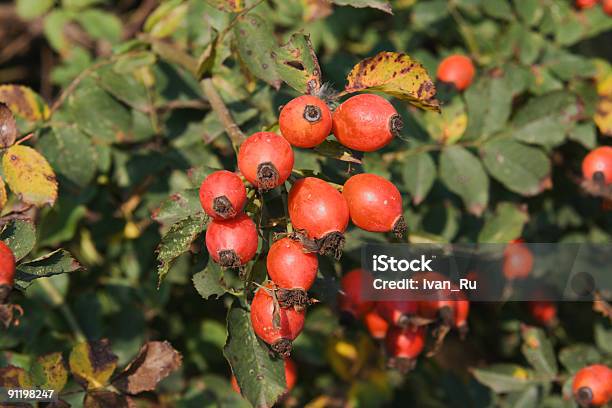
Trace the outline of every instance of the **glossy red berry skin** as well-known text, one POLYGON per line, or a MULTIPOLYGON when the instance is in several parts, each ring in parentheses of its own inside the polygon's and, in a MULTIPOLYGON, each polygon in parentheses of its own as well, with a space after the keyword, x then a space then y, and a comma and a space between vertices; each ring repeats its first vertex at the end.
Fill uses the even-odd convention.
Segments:
POLYGON ((532 270, 534 261, 532 252, 524 243, 509 243, 504 250, 503 269, 503 273, 506 279, 523 279, 528 277, 532 270))
POLYGON ((577 403, 583 407, 597 406, 603 406, 612 400, 612 369, 602 364, 597 364, 581 368, 575 375, 572 386, 573 395, 577 403))
POLYGON ((267 258, 267 269, 270 277, 280 288, 291 289, 298 288, 306 291, 310 289, 316 278, 318 267, 318 260, 316 254, 310 253, 306 253, 302 244, 298 241, 287 238, 282 238, 271 245, 267 258))
POLYGON ((333 134, 340 143, 349 148, 357 151, 370 152, 378 150, 387 145, 401 130, 403 126, 401 118, 392 104, 380 96, 372 94, 359 94, 350 98, 340 105, 333 113, 333 134))
POLYGON ((348 205, 351 220, 356 226, 367 231, 378 232, 385 232, 392 231, 399 222, 403 222, 402 215, 402 198, 400 193, 393 183, 377 175, 364 173, 355 175, 351 177, 345 182, 342 194, 345 198, 348 205))
POLYGON ((273 349, 285 357, 288 356, 291 350, 291 343, 301 332, 304 326, 305 314, 305 310, 297 310, 294 308, 278 308, 279 320, 278 327, 275 327, 274 320, 275 307, 272 295, 267 291, 271 290, 271 286, 259 288, 254 297, 251 306, 251 322, 256 335, 265 342, 271 345, 273 349))
POLYGON ((14 283, 15 267, 15 263, 16 263, 14 255, 12 251, 4 242, 0 241, 0 286, 5 286, 12 287, 14 283))
POLYGON ((470 58, 463 55, 452 55, 442 60, 437 71, 437 78, 441 81, 451 83, 460 91, 467 89, 471 84, 475 74, 475 68, 470 58))
POLYGON ((602 3, 602 8, 604 12, 610 16, 612 16, 612 0, 603 0, 602 3))
POLYGON ((338 301, 340 309, 344 312, 348 312, 358 319, 374 308, 375 304, 373 301, 364 300, 362 294, 362 289, 366 287, 371 287, 372 277, 368 272, 362 269, 353 269, 342 277, 341 282, 341 289, 343 293, 340 294, 338 301))
POLYGON ((550 325, 555 321, 557 314, 557 308, 554 302, 548 301, 533 301, 528 303, 528 308, 531 315, 534 320, 541 324, 546 326, 550 325))
POLYGON ((376 339, 383 339, 385 338, 389 328, 389 323, 377 312, 375 307, 375 309, 368 312, 363 316, 363 321, 371 336, 376 339))
POLYGON ((599 1, 600 0, 576 0, 575 3, 577 8, 582 9, 586 9, 591 8, 596 5, 599 1))
POLYGON ((245 214, 243 212, 234 218, 226 220, 214 220, 209 223, 206 233, 206 246, 209 253, 213 260, 223 266, 230 267, 237 267, 245 264, 253 258, 257 251, 258 243, 258 235, 255 223, 245 214))
POLYGON ((414 301, 408 301, 391 300, 387 301, 381 301, 376 304, 376 310, 386 321, 395 326, 405 326, 408 322, 406 319, 416 314, 418 309, 418 303, 414 301))
POLYGON ((250 136, 240 147, 238 157, 238 166, 243 176, 252 184, 258 188, 268 190, 281 185, 285 182, 291 173, 294 162, 294 155, 290 145, 283 137, 275 133, 269 132, 257 132, 250 136))
POLYGON ((306 231, 309 238, 314 239, 320 239, 333 232, 343 233, 347 229, 349 218, 349 210, 345 199, 342 194, 328 183, 320 179, 312 177, 308 177, 299 180, 293 184, 288 196, 288 211, 294 229, 306 231))
POLYGON ((583 177, 588 180, 597 180, 596 173, 601 172, 602 180, 605 184, 612 184, 612 147, 608 146, 602 146, 593 150, 588 154, 587 154, 582 163, 582 167, 583 177))
POLYGON ((399 328, 401 327, 392 327, 387 334, 385 341, 386 349, 390 356, 398 358, 409 359, 414 359, 420 355, 424 348, 425 344, 425 333, 422 327, 417 328, 413 327, 399 328))
POLYGON ((242 211, 247 201, 246 191, 245 187, 240 178, 237 174, 224 170, 212 172, 201 184, 199 194, 200 202, 205 212, 214 219, 220 220, 232 218, 242 211))
MULTIPOLYGON (((286 393, 290 392, 294 387, 296 383, 297 379, 297 368, 295 363, 290 358, 286 358, 284 361, 285 374, 286 384, 286 393)), ((231 380, 231 387, 236 393, 241 394, 241 391, 236 378, 233 374, 231 380)))
POLYGON ((332 114, 325 102, 319 98, 309 95, 303 95, 292 100, 282 108, 279 117, 279 125, 281 133, 286 140, 293 146, 304 148, 311 148, 316 146, 323 142, 330 133, 332 126, 332 114))

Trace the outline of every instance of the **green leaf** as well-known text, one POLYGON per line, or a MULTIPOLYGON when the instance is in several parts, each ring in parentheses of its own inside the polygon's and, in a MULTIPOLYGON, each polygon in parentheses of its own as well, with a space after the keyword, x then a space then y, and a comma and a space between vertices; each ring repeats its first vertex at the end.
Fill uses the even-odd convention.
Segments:
POLYGON ((479 234, 478 238, 478 242, 485 243, 506 243, 521 236, 522 231, 529 218, 529 214, 527 213, 526 209, 514 204, 506 202, 502 202, 497 206, 495 214, 487 218, 484 225, 479 234))
POLYGON ((412 195, 413 204, 418 205, 423 201, 432 187, 436 177, 436 166, 430 154, 426 152, 422 152, 414 155, 408 155, 402 164, 402 177, 406 188, 412 195))
POLYGON ((95 175, 97 169, 98 157, 97 153, 90 140, 80 130, 75 127, 57 127, 50 133, 44 135, 39 141, 37 146, 48 160, 54 170, 61 176, 80 187, 88 186, 95 175))
POLYGON ((62 55, 66 55, 70 54, 70 43, 64 32, 65 27, 72 21, 70 15, 67 11, 60 9, 55 9, 46 16, 44 20, 44 31, 46 39, 52 47, 62 55))
POLYGON ((573 344, 561 350, 559 354, 559 360, 564 367, 571 373, 574 373, 584 367, 593 364, 600 362, 602 358, 601 353, 594 346, 587 344, 573 344))
POLYGON ((256 407, 272 407, 285 391, 286 385, 283 360, 279 358, 273 358, 267 348, 259 341, 252 328, 249 312, 238 305, 235 301, 228 313, 227 319, 228 325, 228 338, 224 350, 224 355, 228 361, 236 378, 242 394, 256 407))
POLYGON ((347 162, 361 164, 361 157, 358 157, 356 153, 350 149, 342 145, 338 142, 333 140, 325 140, 319 145, 314 148, 314 151, 323 156, 347 162))
POLYGON ((514 0, 515 9, 518 15, 524 23, 531 26, 537 24, 541 19, 544 13, 544 10, 541 6, 539 0, 514 0))
POLYGON ((108 0, 61 0, 62 6, 68 9, 76 10, 80 10, 86 8, 96 5, 101 4, 108 2, 108 0))
POLYGON ((335 4, 342 6, 349 6, 359 8, 367 8, 365 7, 374 8, 383 11, 390 14, 393 14, 391 6, 388 1, 384 0, 330 0, 335 4))
POLYGON ((31 20, 42 15, 52 8, 54 0, 16 0, 16 10, 18 15, 22 18, 26 20, 31 20))
POLYGON ((218 298, 226 293, 226 287, 221 267, 210 258, 208 264, 205 269, 193 275, 192 281, 196 290, 204 299, 208 299, 212 296, 218 298))
POLYGON ((281 83, 281 79, 276 69, 276 64, 272 57, 272 51, 277 49, 278 47, 270 20, 254 13, 250 13, 239 17, 237 23, 234 28, 234 33, 236 40, 236 44, 240 58, 253 75, 269 84, 279 90, 281 83))
POLYGON ((36 233, 34 225, 30 222, 22 220, 11 220, 0 233, 0 240, 4 241, 6 245, 10 247, 17 261, 19 261, 32 251, 36 243, 36 233))
POLYGON ((487 386, 497 393, 503 393, 522 390, 533 383, 533 372, 521 366, 509 364, 494 364, 486 368, 478 369, 473 369, 473 374, 478 381, 487 386))
POLYGON ((97 9, 87 9, 75 14, 77 19, 77 20, 92 38, 97 39, 105 39, 113 44, 119 42, 121 38, 122 28, 121 20, 113 14, 97 9))
POLYGON ((23 282, 28 283, 36 279, 60 274, 73 272, 82 269, 82 267, 77 260, 74 259, 70 253, 61 248, 46 255, 27 262, 22 263, 18 265, 17 270, 16 279, 23 282))
POLYGON ((182 254, 188 251, 192 243, 203 231, 206 225, 207 217, 203 216, 195 216, 186 218, 175 223, 163 237, 157 249, 158 270, 159 284, 161 283, 171 267, 174 261, 182 254))
POLYGON ((514 17, 512 11, 511 7, 509 2, 505 0, 489 0, 482 3, 483 10, 492 17, 498 18, 506 20, 510 20, 514 17))
POLYGON ((167 200, 163 201, 160 207, 153 213, 152 218, 159 223, 165 225, 171 225, 181 220, 191 217, 203 217, 203 211, 199 199, 199 189, 189 189, 178 193, 172 194, 167 200))
POLYGON ((516 139, 528 143, 536 144, 548 147, 553 147, 561 144, 564 140, 567 132, 575 120, 574 118, 578 113, 577 99, 573 95, 563 91, 557 91, 531 99, 526 105, 517 112, 512 122, 512 136, 516 139))
POLYGON ((581 144, 589 150, 594 149, 597 145, 597 134, 595 124, 591 122, 584 123, 578 124, 571 129, 568 134, 568 138, 581 144))
POLYGON ((550 186, 550 161, 544 152, 535 147, 531 147, 507 138, 499 138, 487 142, 480 151, 483 161, 489 173, 511 191, 526 196, 536 195, 550 186))
POLYGON ((534 327, 527 327, 522 330, 523 345, 522 343, 521 351, 526 359, 540 376, 544 376, 552 380, 557 375, 558 369, 555 352, 551 343, 542 329, 534 327))
POLYGON ((145 85, 134 76, 134 72, 120 72, 116 70, 116 66, 106 66, 96 71, 95 75, 101 88, 102 88, 124 103, 139 110, 146 111, 151 109, 149 97, 145 85))
POLYGON ((309 94, 316 93, 321 87, 321 71, 317 57, 313 49, 309 36, 297 33, 292 35, 287 42, 274 50, 271 55, 275 63, 277 72, 282 80, 300 93, 305 93, 309 94))
POLYGON ((488 77, 482 77, 466 91, 465 96, 467 106, 468 118, 468 124, 465 132, 464 139, 473 140, 485 139, 506 127, 506 123, 510 116, 513 96, 512 88, 512 84, 509 77, 494 78, 488 77))
POLYGON ((91 82, 88 82, 77 89, 68 99, 68 103, 69 111, 72 116, 73 120, 81 130, 92 136, 95 141, 99 141, 108 144, 128 140, 131 136, 131 131, 132 117, 129 111, 108 93, 91 82))
POLYGON ((465 204, 469 212, 478 216, 482 214, 486 207, 489 199, 489 179, 479 159, 463 147, 459 146, 450 146, 443 149, 440 158, 440 178, 446 185, 449 190, 459 195, 465 204))

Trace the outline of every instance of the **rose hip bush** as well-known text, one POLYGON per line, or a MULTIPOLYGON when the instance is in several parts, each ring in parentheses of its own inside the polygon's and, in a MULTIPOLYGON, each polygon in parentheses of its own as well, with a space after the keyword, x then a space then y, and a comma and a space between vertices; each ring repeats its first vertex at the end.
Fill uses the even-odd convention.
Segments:
POLYGON ((533 256, 524 242, 610 242, 612 238, 612 64, 610 1, 524 0, 305 0, 31 1, 19 0, 0 5, 0 103, 0 386, 55 389, 61 400, 52 406, 357 406, 602 406, 612 399, 612 307, 606 302, 470 303, 462 293, 446 300, 372 302, 361 298, 361 282, 370 278, 359 266, 363 242, 445 243, 450 242, 507 243, 502 269, 508 280, 520 280, 533 273, 533 256))

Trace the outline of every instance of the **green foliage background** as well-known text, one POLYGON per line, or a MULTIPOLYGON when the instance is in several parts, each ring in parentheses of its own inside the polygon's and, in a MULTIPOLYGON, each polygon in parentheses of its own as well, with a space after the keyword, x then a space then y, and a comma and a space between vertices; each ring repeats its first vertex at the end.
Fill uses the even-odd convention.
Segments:
MULTIPOLYGON (((202 81, 211 81, 244 134, 276 127, 279 106, 298 94, 300 79, 282 70, 269 50, 279 51, 294 33, 307 34, 318 57, 324 82, 340 91, 353 64, 380 51, 405 52, 422 63, 433 78, 440 59, 452 53, 470 54, 477 66, 477 76, 471 88, 461 95, 444 85, 437 88, 443 114, 421 111, 401 101, 392 100, 406 125, 401 136, 380 152, 366 154, 362 159, 331 144, 317 151, 296 149, 296 170, 322 173, 328 180, 341 184, 350 165, 391 179, 404 194, 410 242, 506 242, 522 236, 529 242, 611 242, 612 212, 603 210, 601 199, 587 195, 575 181, 585 152, 610 140, 592 121, 602 97, 596 87, 604 62, 612 57, 612 19, 597 6, 581 12, 565 0, 370 0, 348 1, 299 0, 235 1, 211 0, 128 1, 82 0, 17 0, 9 16, 17 27, 31 27, 31 50, 1 61, 0 82, 21 82, 41 91, 52 111, 48 119, 33 121, 18 117, 21 135, 35 133, 29 143, 46 157, 57 174, 60 188, 56 204, 35 213, 36 232, 17 222, 2 234, 30 243, 25 262, 58 248, 66 248, 85 269, 35 281, 13 300, 25 309, 20 325, 0 334, 0 364, 29 368, 37 355, 70 349, 80 332, 89 339, 109 338, 121 366, 127 363, 147 339, 167 340, 184 355, 183 366, 140 403, 185 407, 216 407, 248 405, 229 386, 230 369, 223 353, 227 335, 226 314, 240 338, 252 338, 247 354, 258 356, 279 373, 278 362, 270 361, 253 336, 237 299, 244 299, 242 284, 228 271, 220 285, 221 270, 208 263, 202 232, 206 222, 197 200, 198 183, 214 168, 236 169, 234 149, 217 114, 212 109, 202 81), (38 51, 52 60, 24 77, 14 77, 11 68, 38 63, 38 51), (468 115, 465 132, 452 131, 463 115, 468 115), (241 30, 249 33, 238 42, 241 30)), ((436 358, 420 360, 415 371, 404 378, 383 368, 381 361, 368 362, 352 376, 346 374, 343 364, 333 352, 338 339, 335 305, 338 276, 359 263, 359 244, 387 238, 351 228, 341 263, 324 260, 313 295, 323 302, 309 310, 306 328, 293 351, 300 379, 287 405, 350 403, 356 406, 533 406, 574 406, 565 396, 572 374, 587 361, 611 361, 612 329, 610 321, 592 310, 592 304, 559 304, 560 325, 547 330, 521 328, 521 323, 533 323, 522 304, 473 304, 469 336, 463 341, 451 335, 436 358), (535 335, 543 346, 534 352, 524 346, 535 335)), ((280 374, 245 389, 251 400, 269 404, 278 398, 280 374)), ((353 333, 346 341, 362 354, 377 355, 377 348, 353 333)), ((270 208, 279 207, 283 197, 271 192, 265 199, 270 208)), ((261 278, 266 264, 260 260, 251 265, 252 276, 261 278)), ((74 406, 81 406, 82 392, 65 397, 74 406)), ((226 356, 241 347, 228 342, 226 356)))

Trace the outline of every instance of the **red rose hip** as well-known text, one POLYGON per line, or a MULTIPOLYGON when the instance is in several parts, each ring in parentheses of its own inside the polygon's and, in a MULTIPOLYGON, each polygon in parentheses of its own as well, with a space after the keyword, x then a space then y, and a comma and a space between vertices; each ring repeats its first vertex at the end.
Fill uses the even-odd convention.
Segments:
POLYGON ((370 94, 359 94, 350 98, 340 105, 333 113, 333 133, 340 143, 354 150, 366 152, 376 151, 387 145, 394 137, 398 135, 403 127, 403 121, 391 103, 378 95, 370 94))
POLYGON ((237 174, 224 170, 212 172, 201 184, 199 194, 200 202, 205 212, 211 217, 218 220, 232 218, 242 211, 247 200, 245 187, 240 178, 237 174))
POLYGON ((339 259, 344 241, 344 232, 348 226, 349 212, 346 201, 342 194, 325 181, 312 177, 307 177, 294 183, 289 193, 288 202, 288 211, 294 229, 306 231, 308 238, 313 239, 318 243, 320 253, 332 255, 339 259))
POLYGON ((406 372, 414 368, 416 359, 423 351, 425 344, 425 333, 422 327, 408 327, 404 328, 396 327, 392 327, 387 334, 385 340, 385 344, 387 352, 391 358, 388 364, 398 369, 402 372, 406 372))
POLYGON ((465 90, 471 84, 475 74, 475 68, 470 58, 462 55, 452 55, 442 60, 437 71, 437 76, 440 81, 451 83, 459 90, 465 90))
POLYGON ((294 155, 290 145, 283 137, 271 132, 257 132, 249 137, 240 147, 238 155, 238 166, 243 176, 253 185, 262 190, 270 190, 284 183, 291 173, 294 162, 294 155))
POLYGON ((389 327, 389 323, 374 309, 374 310, 367 312, 363 317, 363 321, 371 336, 376 339, 384 339, 388 331, 389 327))
POLYGON ((307 306, 310 302, 306 291, 310 289, 316 278, 318 267, 318 260, 316 254, 310 253, 306 253, 303 244, 296 240, 289 238, 283 238, 273 243, 268 253, 267 260, 267 265, 268 275, 276 285, 280 288, 277 292, 277 297, 281 307, 302 307, 307 306))
POLYGON ((0 241, 0 304, 5 303, 9 293, 14 285, 15 267, 15 263, 16 263, 14 255, 11 249, 2 241, 0 241))
POLYGON ((292 342, 301 332, 303 328, 305 316, 305 311, 292 308, 275 308, 274 301, 272 295, 268 292, 273 290, 271 285, 259 288, 254 297, 251 306, 251 322, 256 335, 265 342, 270 345, 272 349, 280 355, 285 358, 290 355, 292 347, 292 342), (274 314, 278 313, 276 320, 274 314))
POLYGON ((582 9, 586 9, 591 8, 597 4, 599 0, 576 0, 575 3, 577 8, 582 9))
POLYGON ((402 236, 406 230, 406 225, 402 213, 402 197, 397 188, 389 181, 377 175, 365 173, 354 175, 345 182, 342 194, 345 198, 348 205, 351 220, 358 227, 365 230, 375 232, 384 232, 393 231, 397 236, 402 236))
POLYGON ((612 184, 612 147, 608 146, 602 146, 593 150, 588 154, 587 154, 582 163, 582 167, 583 177, 587 180, 591 180, 608 184, 612 184))
POLYGON ((245 264, 253 258, 257 251, 258 243, 258 236, 256 225, 246 214, 242 213, 234 218, 226 220, 213 220, 209 225, 206 232, 206 246, 209 253, 213 260, 224 267, 239 267, 245 264))
POLYGON ((603 364, 597 364, 581 368, 575 375, 572 386, 573 395, 577 403, 583 407, 602 406, 608 403, 612 398, 612 369, 603 364))
POLYGON ((376 308, 378 312, 386 321, 395 326, 406 327, 410 322, 410 318, 417 313, 418 304, 414 301, 402 300, 390 300, 386 301, 381 301, 377 303, 376 308))
POLYGON ((508 279, 523 279, 529 276, 533 268, 533 255, 530 249, 524 244, 520 242, 515 242, 507 245, 504 251, 503 267, 502 265, 504 276, 508 279))
POLYGON ((364 300, 362 294, 362 288, 364 287, 371 286, 372 276, 366 271, 362 269, 353 269, 344 275, 341 280, 341 288, 342 292, 339 297, 338 302, 341 311, 349 313, 354 317, 359 318, 374 308, 375 302, 364 300))
POLYGON ((303 148, 311 148, 316 146, 323 142, 330 133, 332 126, 332 115, 328 107, 324 101, 314 96, 308 95, 303 95, 292 100, 282 108, 279 118, 279 125, 282 136, 292 145, 303 148))

